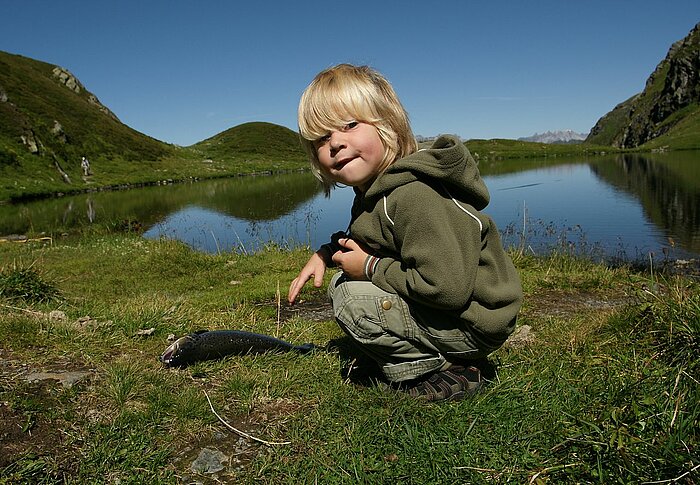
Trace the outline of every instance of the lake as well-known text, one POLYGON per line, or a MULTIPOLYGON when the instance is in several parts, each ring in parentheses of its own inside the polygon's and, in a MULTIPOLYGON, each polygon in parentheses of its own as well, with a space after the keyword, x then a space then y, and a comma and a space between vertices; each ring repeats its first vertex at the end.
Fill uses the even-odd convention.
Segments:
MULTIPOLYGON (((485 211, 493 217, 503 234, 505 244, 520 246, 535 253, 543 253, 558 248, 607 259, 647 259, 652 252, 655 258, 689 259, 700 257, 700 151, 656 154, 599 156, 586 159, 507 160, 482 165, 482 175, 491 193, 491 202, 485 211)), ((73 229, 108 223, 124 227, 129 224, 141 228, 148 239, 174 238, 205 252, 241 251, 250 253, 270 243, 284 247, 303 245, 316 247, 325 242, 330 234, 347 227, 353 194, 350 188, 335 189, 327 199, 309 172, 241 177, 114 191, 107 191, 0 206, 0 235, 38 233, 54 236, 73 229)))

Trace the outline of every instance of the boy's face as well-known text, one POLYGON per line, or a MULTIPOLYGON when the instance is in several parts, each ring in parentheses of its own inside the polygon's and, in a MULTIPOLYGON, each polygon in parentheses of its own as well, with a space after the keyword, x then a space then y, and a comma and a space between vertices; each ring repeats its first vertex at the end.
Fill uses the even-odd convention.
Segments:
POLYGON ((354 121, 345 124, 340 130, 332 131, 314 142, 321 168, 336 182, 343 184, 357 187, 364 192, 374 179, 384 167, 385 150, 376 128, 370 124, 354 121))

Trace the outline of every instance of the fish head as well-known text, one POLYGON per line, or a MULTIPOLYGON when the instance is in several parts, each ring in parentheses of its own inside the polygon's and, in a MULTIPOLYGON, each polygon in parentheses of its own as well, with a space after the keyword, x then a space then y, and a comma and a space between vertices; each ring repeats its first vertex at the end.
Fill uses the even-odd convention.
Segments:
POLYGON ((194 345, 194 340, 191 335, 187 335, 178 339, 166 348, 162 355, 160 357, 160 361, 167 367, 177 367, 186 365, 188 360, 187 356, 189 351, 194 345))

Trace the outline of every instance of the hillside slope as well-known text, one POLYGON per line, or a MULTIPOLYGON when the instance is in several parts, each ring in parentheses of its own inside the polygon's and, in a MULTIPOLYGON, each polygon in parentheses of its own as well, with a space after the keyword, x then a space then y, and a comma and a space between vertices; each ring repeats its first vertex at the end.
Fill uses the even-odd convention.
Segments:
POLYGON ((685 38, 673 44, 666 57, 649 77, 642 92, 619 104, 610 112, 601 118, 592 129, 586 141, 595 144, 626 148, 667 146, 671 148, 700 148, 700 60, 700 23, 698 23, 685 38))
POLYGON ((232 128, 190 147, 180 147, 164 143, 141 133, 124 124, 86 88, 77 78, 64 68, 29 58, 0 51, 0 203, 72 192, 204 178, 225 177, 246 173, 294 170, 307 167, 306 157, 294 132, 284 127, 268 123, 248 123, 232 128), (87 156, 91 162, 92 174, 84 177, 80 168, 81 156, 87 156))
POLYGON ((58 162, 67 169, 78 166, 83 155, 92 159, 103 158, 121 158, 125 160, 155 160, 170 153, 173 149, 169 145, 142 134, 124 124, 90 92, 66 69, 29 58, 0 51, 0 167, 30 160, 30 156, 52 162, 55 155, 58 162))
POLYGON ((207 158, 226 160, 232 158, 269 159, 304 162, 308 160, 299 140, 299 134, 283 126, 265 122, 249 122, 231 128, 212 137, 190 146, 207 158))

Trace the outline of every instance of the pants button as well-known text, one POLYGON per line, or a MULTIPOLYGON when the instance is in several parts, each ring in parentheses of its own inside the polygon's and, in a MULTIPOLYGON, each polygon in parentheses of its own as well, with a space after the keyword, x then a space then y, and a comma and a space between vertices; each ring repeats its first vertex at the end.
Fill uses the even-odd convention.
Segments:
POLYGON ((388 300, 384 300, 381 305, 384 310, 390 310, 392 306, 392 302, 388 300))

